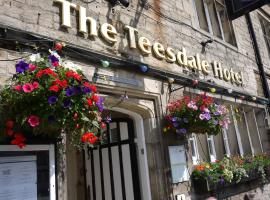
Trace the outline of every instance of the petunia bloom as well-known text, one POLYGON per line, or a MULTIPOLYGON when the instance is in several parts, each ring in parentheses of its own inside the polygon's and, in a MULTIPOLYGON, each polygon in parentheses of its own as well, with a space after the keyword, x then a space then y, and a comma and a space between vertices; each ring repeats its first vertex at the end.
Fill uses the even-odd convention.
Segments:
POLYGON ((36 81, 34 81, 33 84, 32 84, 34 89, 38 89, 39 87, 39 83, 36 81))
POLYGON ((29 64, 22 60, 20 62, 15 65, 16 69, 17 74, 18 73, 22 73, 27 70, 29 69, 29 64))
POLYGON ((55 96, 50 96, 48 99, 48 103, 51 104, 55 104, 57 102, 58 98, 55 96))
POLYGON ((38 116, 34 115, 32 115, 28 117, 28 122, 30 126, 35 127, 39 125, 40 124, 40 120, 38 116))
POLYGON ((14 90, 18 91, 18 92, 22 90, 22 86, 21 85, 17 85, 13 87, 14 89, 14 90))
POLYGON ((22 88, 24 89, 22 90, 26 93, 29 93, 33 91, 34 89, 33 85, 29 83, 25 83, 27 84, 24 84, 22 88))

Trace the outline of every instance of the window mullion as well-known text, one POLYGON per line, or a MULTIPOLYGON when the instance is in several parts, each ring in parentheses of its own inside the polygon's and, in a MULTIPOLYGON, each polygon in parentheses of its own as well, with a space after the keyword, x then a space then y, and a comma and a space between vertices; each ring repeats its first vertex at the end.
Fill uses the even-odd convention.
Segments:
POLYGON ((251 150, 253 157, 255 153, 254 151, 254 148, 252 142, 250 134, 250 132, 247 119, 245 109, 244 111, 244 107, 242 111, 243 113, 245 122, 247 130, 248 137, 251 150))
POLYGON ((262 152, 264 152, 262 143, 260 135, 260 133, 257 121, 254 107, 252 110, 253 110, 253 117, 254 119, 257 132, 257 133, 259 140, 261 151, 262 152))
POLYGON ((225 150, 228 157, 232 156, 231 155, 229 146, 228 135, 227 131, 224 127, 222 130, 223 139, 225 147, 225 150))

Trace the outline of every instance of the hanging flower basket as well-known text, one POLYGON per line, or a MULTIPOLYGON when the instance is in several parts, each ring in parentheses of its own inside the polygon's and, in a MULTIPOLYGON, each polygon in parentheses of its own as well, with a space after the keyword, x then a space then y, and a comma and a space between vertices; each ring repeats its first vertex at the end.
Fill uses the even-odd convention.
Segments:
POLYGON ((71 142, 77 147, 81 147, 85 142, 91 146, 98 145, 101 141, 103 129, 107 126, 102 122, 101 115, 103 108, 103 98, 98 96, 96 86, 87 81, 80 69, 76 68, 74 64, 62 61, 56 51, 50 51, 50 55, 42 57, 40 54, 33 54, 28 59, 19 61, 16 65, 16 73, 8 82, 0 93, 0 114, 1 118, 0 123, 2 137, 14 144, 20 147, 24 147, 28 137, 39 135, 40 136, 56 138, 61 137, 60 133, 63 132, 70 135, 71 142))
POLYGON ((176 101, 169 104, 167 108, 168 114, 165 119, 166 119, 167 125, 165 128, 165 132, 168 131, 173 132, 179 135, 184 135, 188 133, 200 133, 204 134, 206 133, 210 135, 216 135, 221 132, 222 128, 228 128, 228 124, 231 122, 227 116, 228 110, 226 107, 215 102, 212 97, 208 96, 204 93, 204 94, 199 95, 192 99, 188 96, 176 101))

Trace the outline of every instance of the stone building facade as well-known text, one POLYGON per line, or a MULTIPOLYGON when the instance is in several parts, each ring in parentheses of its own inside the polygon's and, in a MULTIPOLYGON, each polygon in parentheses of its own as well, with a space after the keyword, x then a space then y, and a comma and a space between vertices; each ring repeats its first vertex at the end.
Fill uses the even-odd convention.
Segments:
MULTIPOLYGON (((95 79, 101 93, 106 99, 107 107, 113 117, 133 120, 136 143, 136 157, 138 164, 137 174, 141 199, 148 200, 176 199, 178 195, 183 195, 185 199, 203 199, 207 197, 194 194, 189 175, 178 183, 173 184, 168 146, 184 145, 187 170, 191 172, 192 166, 200 160, 208 160, 221 159, 224 154, 232 155, 236 154, 249 155, 270 151, 268 133, 269 119, 260 75, 257 64, 253 46, 245 16, 228 23, 222 0, 211 0, 201 4, 201 0, 174 0, 170 1, 150 0, 132 0, 127 8, 119 4, 112 6, 108 1, 102 0, 87 1, 79 0, 68 1, 64 0, 0 0, 0 78, 1 84, 14 73, 14 59, 28 55, 35 39, 65 42, 67 51, 74 48, 78 50, 72 54, 67 54, 66 59, 81 67, 89 80, 95 79), (214 137, 199 136, 193 137, 186 144, 171 135, 163 135, 163 120, 168 102, 175 100, 184 94, 193 95, 204 91, 209 92, 212 87, 219 88, 212 96, 231 107, 232 117, 236 106, 239 110, 243 120, 237 122, 233 117, 228 132, 214 137), (169 96, 169 81, 170 76, 176 80, 172 87, 180 87, 183 80, 190 81, 183 89, 175 91, 169 96), (141 63, 149 66, 153 73, 143 73, 131 66, 141 63), (115 27, 116 34, 112 31, 107 37, 102 34, 102 27, 108 28, 105 24, 109 24, 115 27), (94 54, 96 60, 112 60, 112 67, 104 68, 101 63, 92 61, 94 54), (81 16, 85 7, 88 24, 85 28, 80 25, 81 16), (193 89, 191 82, 196 78, 207 87, 193 89), (206 63, 208 70, 198 69, 198 58, 206 63), (212 62, 220 63, 223 73, 213 67, 212 62), (126 93, 130 97, 119 104, 119 97, 126 93), (187 56, 197 59, 194 63, 190 57, 185 63, 184 50, 187 56), (7 38, 14 38, 14 46, 9 45, 7 38), (117 67, 117 62, 125 61, 126 66, 117 67), (195 143, 196 156, 190 151, 195 143), (218 92, 231 90, 237 95, 233 96, 228 92, 218 92), (70 16, 64 10, 64 2, 68 9, 70 16), (159 72, 163 72, 163 78, 154 74, 159 72), (86 52, 95 53, 85 56, 81 56, 86 52), (32 36, 34 40, 28 38, 22 35, 32 36)), ((93 192, 93 183, 97 185, 95 196, 97 200, 105 183, 105 188, 112 179, 96 182, 92 182, 93 178, 90 159, 95 159, 95 152, 91 155, 76 151, 67 145, 65 154, 55 158, 56 168, 55 196, 59 199, 95 199, 93 192)), ((270 7, 266 6, 250 13, 268 81, 270 77, 270 45, 269 41, 270 7)), ((254 183, 248 187, 240 187, 219 196, 218 198, 243 199, 246 194, 254 194, 256 199, 270 199, 270 184, 260 187, 254 183)), ((127 200, 135 199, 136 192, 126 190, 127 200)), ((120 195, 121 189, 115 191, 116 200, 125 199, 120 195)), ((104 199, 113 199, 106 191, 104 199)), ((125 172, 127 178, 131 172, 125 172)), ((125 167, 129 170, 131 163, 125 167)), ((126 188, 130 184, 126 181, 126 188)), ((100 167, 95 165, 94 169, 100 167)))

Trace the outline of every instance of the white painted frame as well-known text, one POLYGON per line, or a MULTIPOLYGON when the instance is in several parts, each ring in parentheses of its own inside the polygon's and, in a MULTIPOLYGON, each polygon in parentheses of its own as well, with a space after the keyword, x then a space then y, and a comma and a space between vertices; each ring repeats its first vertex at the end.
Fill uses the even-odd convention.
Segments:
POLYGON ((256 116, 255 109, 254 108, 252 109, 253 115, 253 116, 255 123, 258 136, 261 150, 262 154, 264 152, 262 143, 261 139, 260 132, 257 121, 256 116))
POLYGON ((254 148, 252 142, 251 136, 250 135, 250 131, 247 118, 246 113, 244 109, 244 107, 242 111, 243 113, 245 122, 247 130, 248 138, 251 150, 252 156, 256 155, 255 154, 254 148))
POLYGON ((210 156, 210 160, 211 162, 215 162, 216 160, 216 153, 214 139, 213 135, 207 135, 207 141, 209 156, 210 156), (211 154, 209 145, 212 145, 211 146, 212 150, 212 154, 211 154), (210 141, 210 144, 209 143, 210 141))
POLYGON ((142 116, 137 113, 121 108, 109 108, 109 110, 120 112, 129 115, 134 121, 135 135, 137 136, 136 141, 135 139, 139 151, 138 154, 138 161, 139 167, 138 165, 140 177, 140 182, 142 194, 142 199, 145 200, 150 200, 152 199, 151 194, 150 183, 149 172, 147 154, 146 150, 145 137, 143 120, 142 116))
POLYGON ((197 140, 196 136, 193 132, 192 135, 189 139, 190 143, 190 145, 192 145, 191 141, 193 141, 193 148, 195 152, 194 151, 195 156, 191 155, 192 157, 193 166, 194 165, 200 164, 199 163, 200 160, 199 155, 197 141, 197 140))
POLYGON ((225 148, 226 154, 229 158, 231 155, 229 144, 228 137, 228 133, 226 129, 224 128, 223 127, 222 132, 223 140, 225 148))
POLYGON ((237 122, 234 111, 232 106, 231 104, 230 108, 233 120, 233 122, 236 134, 237 141, 240 153, 241 157, 242 156, 244 155, 243 146, 241 139, 241 138, 237 122))
POLYGON ((24 149, 19 149, 18 146, 14 145, 0 145, 0 151, 10 151, 14 152, 31 151, 49 151, 49 163, 50 187, 50 200, 56 200, 56 188, 55 167, 55 146, 52 144, 48 145, 28 145, 23 148, 24 149))

